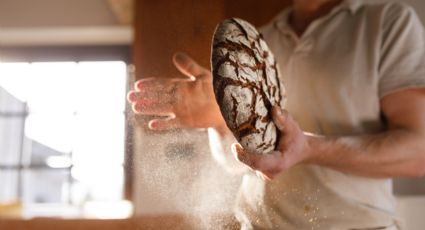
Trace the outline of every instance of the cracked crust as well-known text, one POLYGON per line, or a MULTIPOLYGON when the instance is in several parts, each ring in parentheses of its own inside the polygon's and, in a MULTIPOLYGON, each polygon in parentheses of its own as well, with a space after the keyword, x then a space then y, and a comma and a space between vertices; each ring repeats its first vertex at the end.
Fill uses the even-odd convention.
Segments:
POLYGON ((245 21, 237 18, 233 18, 223 21, 218 25, 214 34, 212 52, 212 67, 214 92, 223 117, 227 125, 241 145, 246 149, 255 153, 266 153, 275 149, 278 138, 278 134, 277 129, 271 118, 271 110, 273 105, 283 106, 285 99, 285 90, 280 83, 278 70, 275 58, 260 34, 252 25, 245 21))

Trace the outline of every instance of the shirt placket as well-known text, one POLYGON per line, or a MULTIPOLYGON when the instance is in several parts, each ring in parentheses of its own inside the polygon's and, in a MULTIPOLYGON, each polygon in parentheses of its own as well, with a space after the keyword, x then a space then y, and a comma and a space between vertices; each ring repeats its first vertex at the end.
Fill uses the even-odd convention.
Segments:
MULTIPOLYGON (((287 21, 284 24, 281 28, 281 30, 287 38, 294 42, 294 50, 293 54, 302 53, 311 51, 314 45, 315 41, 313 35, 320 26, 323 23, 328 20, 342 10, 346 8, 348 3, 344 2, 339 6, 334 9, 328 14, 311 22, 311 23, 304 32, 301 37, 296 34, 290 26, 287 21)), ((285 20, 288 20, 288 16, 287 16, 285 20)), ((289 11, 288 14, 289 16, 289 11)))
MULTIPOLYGON (((288 53, 286 65, 284 69, 284 75, 287 77, 294 76, 294 72, 300 65, 302 66, 303 59, 313 48, 314 43, 313 39, 309 36, 304 35, 300 37, 289 27, 283 32, 285 39, 290 45, 292 49, 288 53)), ((294 84, 298 84, 296 82, 302 79, 290 77, 292 78, 285 80, 290 81, 294 84)))

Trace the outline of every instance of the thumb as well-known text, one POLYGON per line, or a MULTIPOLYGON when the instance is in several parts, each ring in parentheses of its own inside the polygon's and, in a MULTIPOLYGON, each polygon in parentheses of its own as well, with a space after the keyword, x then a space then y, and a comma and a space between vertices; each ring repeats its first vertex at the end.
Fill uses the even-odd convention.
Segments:
POLYGON ((174 54, 173 58, 173 62, 179 71, 188 77, 193 81, 197 78, 206 76, 208 74, 208 70, 207 70, 201 66, 194 60, 191 57, 184 53, 180 52, 174 54))
POLYGON ((273 106, 272 113, 272 117, 274 122, 278 129, 282 132, 289 130, 289 125, 287 121, 288 121, 289 115, 287 111, 286 110, 282 110, 281 108, 277 106, 273 106))

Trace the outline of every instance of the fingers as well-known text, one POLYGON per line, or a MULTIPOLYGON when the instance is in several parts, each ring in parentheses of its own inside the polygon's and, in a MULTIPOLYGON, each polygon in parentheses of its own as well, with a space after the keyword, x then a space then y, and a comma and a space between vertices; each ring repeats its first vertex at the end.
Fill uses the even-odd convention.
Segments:
POLYGON ((252 169, 256 171, 257 175, 261 178, 269 180, 273 179, 274 177, 285 169, 282 164, 281 153, 277 151, 270 153, 261 155, 250 153, 244 150, 240 144, 236 143, 231 146, 233 154, 234 154, 236 159, 250 167, 252 169))
MULTIPOLYGON (((193 119, 188 119, 188 115, 192 104, 187 102, 188 98, 192 98, 192 96, 199 92, 204 93, 203 89, 204 85, 210 83, 205 81, 194 81, 200 78, 207 77, 211 77, 210 72, 199 65, 187 55, 182 53, 176 53, 173 58, 173 62, 180 71, 188 77, 179 79, 153 78, 147 78, 139 80, 134 84, 134 89, 127 94, 127 100, 131 103, 133 111, 139 114, 147 115, 172 116, 166 119, 160 119, 152 120, 149 124, 150 129, 160 130, 178 128, 191 127, 193 124, 193 119)), ((203 102, 202 99, 197 100, 203 102)))
POLYGON ((180 121, 179 123, 178 119, 173 116, 163 119, 156 119, 152 120, 148 123, 148 127, 153 130, 159 130, 157 131, 164 130, 168 130, 172 129, 181 128, 180 125, 180 121))
POLYGON ((131 103, 139 103, 152 104, 150 103, 157 104, 170 104, 175 103, 178 99, 182 99, 180 94, 179 96, 177 88, 176 89, 172 89, 168 90, 164 89, 163 91, 130 91, 127 95, 127 100, 131 103))
POLYGON ((194 76, 201 77, 210 73, 200 66, 192 59, 187 55, 183 53, 176 53, 173 58, 173 61, 178 69, 183 73, 191 78, 181 79, 147 78, 136 81, 134 85, 134 90, 129 92, 127 95, 127 99, 132 105, 133 111, 140 114, 152 115, 167 114, 180 106, 179 101, 187 96, 188 90, 186 90, 195 84, 187 81, 193 81, 195 80, 194 76))
POLYGON ((189 82, 183 82, 185 83, 164 79, 145 79, 135 82, 135 90, 131 91, 127 94, 127 100, 131 103, 132 109, 136 114, 143 115, 149 115, 169 117, 165 119, 159 119, 153 120, 148 124, 151 129, 158 130, 164 130, 178 128, 183 128, 182 125, 188 125, 186 113, 187 115, 188 112, 185 99, 187 94, 187 89, 189 82), (175 119, 176 115, 178 115, 178 119, 175 119))
POLYGON ((245 153, 245 152, 241 145, 239 143, 235 143, 231 145, 232 154, 233 153, 235 158, 241 162, 245 164, 251 168, 255 168, 255 161, 253 156, 249 156, 253 154, 245 153))
POLYGON ((176 97, 166 93, 162 94, 142 94, 142 92, 132 91, 127 94, 127 100, 131 103, 132 109, 136 114, 151 115, 169 115, 174 109, 175 105, 177 101, 176 97))
POLYGON ((256 175, 260 178, 264 180, 269 180, 269 181, 273 179, 274 179, 274 175, 269 175, 260 171, 255 171, 256 175))
POLYGON ((178 83, 166 80, 152 79, 144 79, 136 82, 135 85, 135 90, 130 91, 127 95, 127 100, 132 104, 132 108, 135 113, 146 115, 166 115, 170 114, 173 110, 175 105, 180 98, 177 94, 178 88, 184 87, 178 83))
POLYGON ((274 106, 272 110, 272 117, 275 124, 281 133, 285 134, 296 134, 299 128, 296 122, 295 121, 289 114, 286 110, 283 110, 277 106, 274 106))
POLYGON ((280 131, 284 131, 286 127, 286 123, 288 118, 288 113, 286 110, 282 110, 279 106, 273 106, 272 113, 272 117, 275 124, 278 128, 280 131))
POLYGON ((195 61, 186 54, 181 52, 177 52, 173 57, 173 61, 178 70, 188 77, 193 81, 197 78, 204 77, 208 74, 208 70, 207 70, 201 66, 195 61))
POLYGON ((131 103, 135 102, 141 99, 139 96, 140 94, 138 92, 134 91, 129 91, 127 94, 127 101, 129 101, 131 103))
POLYGON ((173 110, 173 105, 168 103, 169 104, 161 103, 149 103, 149 102, 145 100, 141 102, 132 103, 132 109, 136 114, 145 115, 169 116, 170 116, 174 115, 173 110))
POLYGON ((135 82, 134 85, 134 90, 140 92, 152 92, 168 90, 174 87, 175 88, 178 83, 186 80, 178 79, 174 79, 154 78, 145 78, 147 79, 142 79, 135 82))

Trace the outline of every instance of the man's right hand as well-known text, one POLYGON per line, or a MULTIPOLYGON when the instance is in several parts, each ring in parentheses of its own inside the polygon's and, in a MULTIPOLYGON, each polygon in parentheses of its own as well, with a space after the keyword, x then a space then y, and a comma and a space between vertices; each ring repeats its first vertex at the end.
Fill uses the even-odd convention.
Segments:
POLYGON ((128 101, 132 104, 133 111, 137 114, 162 116, 165 118, 151 120, 149 123, 149 128, 157 130, 164 130, 178 128, 207 128, 211 127, 222 131, 227 129, 224 120, 221 115, 219 108, 215 100, 212 83, 212 77, 211 72, 207 69, 202 67, 187 55, 183 53, 176 53, 173 57, 173 61, 178 70, 188 78, 169 79, 163 78, 151 78, 139 80, 135 84, 135 89, 129 92, 127 96, 128 101))

